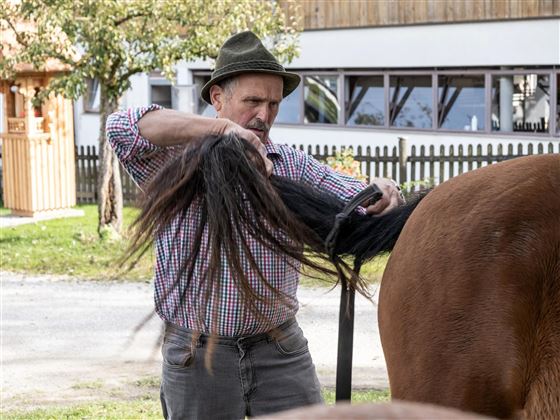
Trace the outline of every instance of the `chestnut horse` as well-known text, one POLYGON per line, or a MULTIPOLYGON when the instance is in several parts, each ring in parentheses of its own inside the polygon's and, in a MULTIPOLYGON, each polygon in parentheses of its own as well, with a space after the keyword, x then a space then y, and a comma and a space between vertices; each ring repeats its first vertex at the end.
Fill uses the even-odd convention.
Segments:
POLYGON ((560 154, 550 154, 513 159, 466 173, 440 185, 423 199, 407 221, 392 252, 382 279, 379 302, 379 328, 388 370, 392 398, 435 404, 502 418, 560 419, 560 154))

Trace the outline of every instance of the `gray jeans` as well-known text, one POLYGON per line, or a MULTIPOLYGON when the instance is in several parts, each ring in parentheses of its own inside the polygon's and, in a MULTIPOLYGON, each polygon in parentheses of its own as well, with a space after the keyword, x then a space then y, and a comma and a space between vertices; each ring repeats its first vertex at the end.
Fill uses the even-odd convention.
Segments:
POLYGON ((193 344, 191 330, 167 323, 162 349, 163 365, 161 399, 165 419, 242 419, 246 416, 257 416, 322 402, 320 386, 305 338, 295 319, 291 319, 272 332, 246 337, 218 337, 211 355, 211 372, 205 366, 208 337, 202 334, 193 344))

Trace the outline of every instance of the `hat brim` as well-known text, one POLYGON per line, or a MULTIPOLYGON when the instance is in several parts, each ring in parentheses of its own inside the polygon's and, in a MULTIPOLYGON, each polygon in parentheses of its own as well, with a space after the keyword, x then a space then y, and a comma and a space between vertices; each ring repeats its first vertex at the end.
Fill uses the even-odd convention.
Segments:
POLYGON ((277 75, 282 77, 284 82, 283 85, 283 96, 284 98, 294 91, 298 86, 302 78, 297 74, 284 71, 265 70, 267 69, 259 70, 251 70, 243 69, 225 73, 213 78, 204 85, 200 95, 203 100, 209 104, 211 104, 210 93, 210 88, 214 85, 224 80, 233 76, 245 73, 259 73, 277 75))

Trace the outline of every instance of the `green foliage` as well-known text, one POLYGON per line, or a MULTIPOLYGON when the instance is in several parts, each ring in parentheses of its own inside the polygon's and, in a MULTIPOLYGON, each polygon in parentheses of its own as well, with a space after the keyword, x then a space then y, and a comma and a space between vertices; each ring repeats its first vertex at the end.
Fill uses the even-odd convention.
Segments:
MULTIPOLYGON (((2 44, 3 58, 0 62, 0 77, 9 78, 18 63, 30 63, 40 70, 49 59, 56 59, 70 71, 53 79, 47 89, 40 94, 43 99, 51 92, 61 93, 66 97, 75 99, 85 92, 87 78, 98 78, 102 94, 108 100, 116 101, 130 86, 130 76, 159 69, 171 80, 176 61, 213 58, 225 39, 235 33, 249 28, 262 37, 268 36, 268 45, 281 61, 290 61, 298 54, 295 12, 287 17, 276 2, 255 0, 60 0, 23 0, 5 3, 0 10, 0 31, 5 30, 15 35, 16 45, 2 44)), ((295 11, 295 3, 291 3, 291 8, 295 11)))
MULTIPOLYGON (((153 258, 150 252, 143 256, 137 265, 129 273, 118 263, 128 243, 125 234, 120 240, 102 239, 97 235, 97 207, 92 205, 78 207, 84 210, 86 216, 52 220, 0 229, 0 266, 7 271, 43 274, 66 275, 87 279, 104 280, 139 280, 148 281, 152 278, 153 258)), ((130 225, 139 212, 137 208, 124 208, 124 226, 130 225)))
POLYGON ((335 156, 331 156, 326 159, 326 163, 338 172, 344 173, 362 181, 366 181, 366 176, 362 174, 360 162, 356 161, 354 157, 353 149, 351 147, 341 151, 336 151, 335 156))
POLYGON ((405 197, 409 197, 411 195, 416 191, 420 189, 426 189, 435 187, 435 182, 434 178, 426 178, 422 180, 411 181, 401 184, 400 186, 405 197))

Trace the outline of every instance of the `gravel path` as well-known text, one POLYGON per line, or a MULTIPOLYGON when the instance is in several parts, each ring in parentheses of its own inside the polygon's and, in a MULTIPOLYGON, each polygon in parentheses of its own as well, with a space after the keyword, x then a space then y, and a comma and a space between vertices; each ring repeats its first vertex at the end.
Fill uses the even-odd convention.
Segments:
MULTIPOLYGON (((42 276, 30 276, 1 272, 1 325, 2 397, 4 408, 53 403, 98 399, 100 392, 108 387, 114 389, 133 389, 134 380, 159 377, 161 356, 158 342, 161 326, 159 318, 153 316, 143 329, 134 334, 134 329, 153 309, 152 286, 144 283, 91 282, 42 276)), ((325 386, 334 386, 335 380, 339 291, 328 292, 323 289, 301 288, 299 294, 301 305, 298 320, 306 335, 321 383, 325 386)), ((358 296, 356 300, 353 383, 355 388, 386 388, 388 384, 385 364, 378 335, 375 305, 358 296)))

